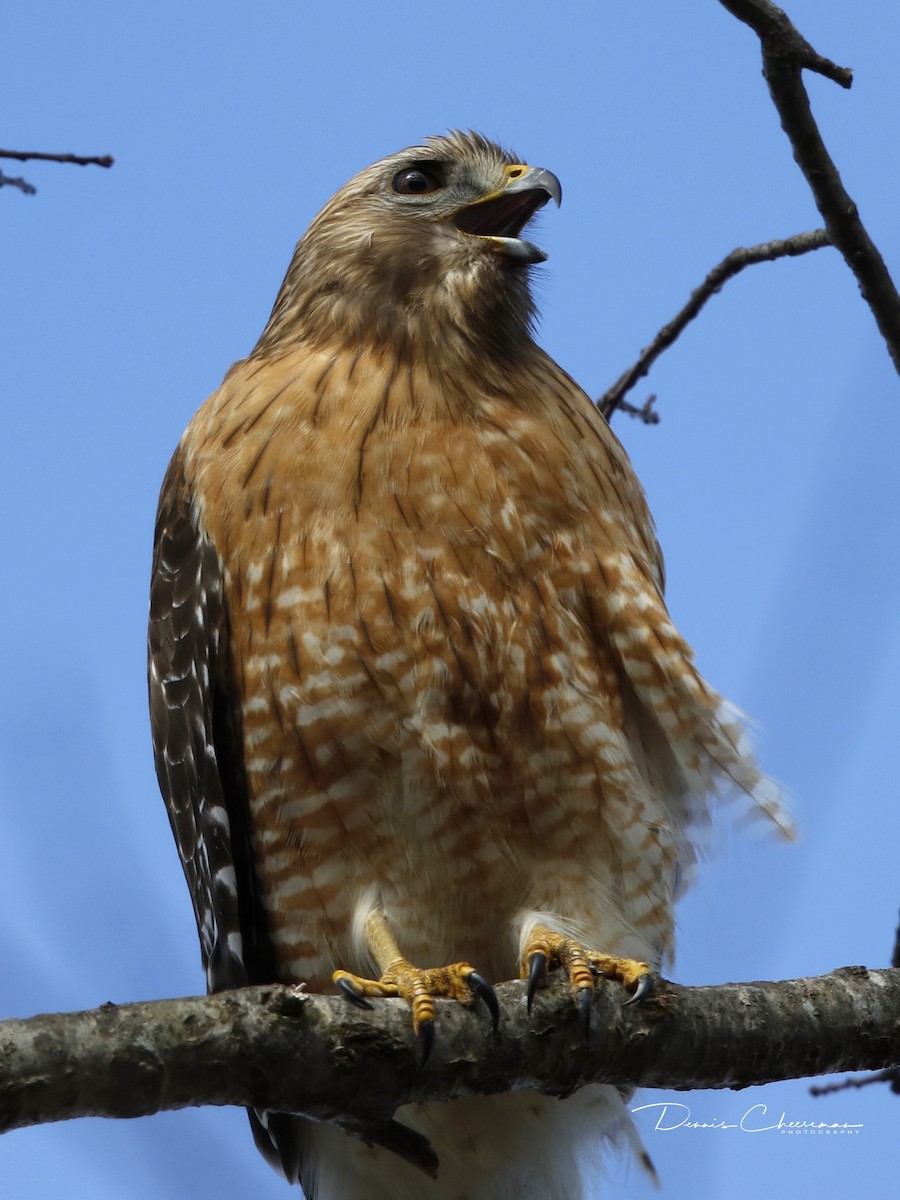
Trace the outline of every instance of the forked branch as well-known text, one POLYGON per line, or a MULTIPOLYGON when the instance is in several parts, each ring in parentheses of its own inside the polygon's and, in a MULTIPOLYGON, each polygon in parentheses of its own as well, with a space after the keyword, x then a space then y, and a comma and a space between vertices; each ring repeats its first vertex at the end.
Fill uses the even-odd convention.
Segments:
POLYGON ((796 161, 808 183, 833 245, 840 251, 853 274, 885 340, 895 365, 900 372, 900 297, 878 249, 869 236, 827 150, 814 119, 802 77, 803 69, 810 69, 849 89, 853 74, 819 55, 794 27, 784 12, 767 0, 719 0, 726 9, 757 32, 762 46, 763 72, 783 128, 790 141, 796 161))

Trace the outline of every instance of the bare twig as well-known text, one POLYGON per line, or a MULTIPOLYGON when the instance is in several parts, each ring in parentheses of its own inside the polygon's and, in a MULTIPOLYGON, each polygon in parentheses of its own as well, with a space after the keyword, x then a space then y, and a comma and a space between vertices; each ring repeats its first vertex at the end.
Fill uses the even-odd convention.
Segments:
POLYGON ((764 74, 783 128, 791 143, 794 156, 808 183, 833 245, 839 250, 855 276, 896 366, 900 372, 900 297, 881 256, 859 218, 858 211, 828 153, 811 112, 809 101, 802 79, 802 69, 810 69, 848 88, 852 82, 852 73, 819 56, 792 25, 785 13, 767 0, 720 0, 724 7, 759 34, 762 47, 764 74))
POLYGON ((841 1070, 881 1069, 900 1061, 900 971, 849 967, 818 978, 686 988, 658 979, 650 999, 623 1009, 624 990, 616 983, 601 984, 594 999, 591 1040, 586 1044, 566 981, 556 976, 527 1014, 523 982, 500 984, 497 990, 504 1018, 497 1038, 485 1011, 440 1001, 437 1040, 426 1070, 421 1070, 407 1006, 402 1001, 382 1000, 372 1012, 362 1014, 339 998, 309 995, 291 987, 259 987, 202 998, 160 1001, 0 1022, 0 1131, 79 1116, 129 1117, 193 1105, 247 1105, 308 1114, 390 1148, 429 1171, 435 1166, 429 1146, 393 1119, 398 1106, 530 1088, 561 1097, 591 1081, 680 1089, 699 1087, 732 1088, 841 1070))
POLYGON ((824 1085, 812 1085, 809 1090, 812 1096, 819 1097, 851 1089, 860 1089, 874 1083, 888 1082, 895 1093, 900 1091, 900 1082, 898 1082, 898 1072, 896 1068, 888 1068, 888 1069, 861 1077, 852 1077, 839 1082, 835 1082, 824 1085))
POLYGON ((39 152, 25 152, 6 150, 0 150, 0 157, 20 161, 38 160, 79 165, 95 165, 106 168, 111 168, 114 164, 114 159, 111 155, 97 156, 82 156, 71 154, 62 154, 39 152))
MULTIPOLYGON (((659 332, 633 365, 596 402, 601 412, 609 419, 618 408, 624 408, 623 398, 649 370, 658 357, 675 341, 685 328, 699 313, 710 298, 721 289, 724 284, 747 266, 788 256, 796 256, 830 245, 830 239, 826 230, 820 229, 744 248, 737 248, 711 270, 703 282, 692 293, 688 302, 672 320, 659 332)), ((642 414, 640 407, 636 413, 642 414)))
POLYGON ((37 190, 34 186, 22 177, 12 177, 7 175, 0 169, 0 187, 7 186, 16 187, 25 194, 30 195, 36 194, 37 190))
POLYGON ((635 418, 645 425, 659 424, 660 415, 653 407, 657 398, 655 394, 650 394, 642 406, 634 405, 623 399, 619 399, 614 409, 635 418))

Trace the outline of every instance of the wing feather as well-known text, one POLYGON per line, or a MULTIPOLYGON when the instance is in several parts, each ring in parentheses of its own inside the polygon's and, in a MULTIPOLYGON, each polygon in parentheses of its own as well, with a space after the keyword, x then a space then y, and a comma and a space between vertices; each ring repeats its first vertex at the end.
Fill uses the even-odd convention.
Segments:
MULTIPOLYGON (((276 964, 254 867, 250 821, 242 759, 239 710, 231 671, 226 598, 221 563, 211 540, 202 532, 193 506, 180 448, 170 463, 161 491, 154 541, 148 644, 148 672, 151 722, 156 770, 192 899, 209 992, 277 980, 276 964)), ((307 1122, 285 1114, 248 1110, 255 1141, 266 1158, 292 1181, 298 1180, 307 1122)))
POLYGON ((224 655, 225 615, 222 574, 215 549, 199 530, 192 508, 180 450, 172 459, 162 487, 155 534, 150 603, 148 672, 151 722, 156 769, 194 907, 210 992, 248 983, 232 849, 231 817, 216 752, 215 708, 224 655))

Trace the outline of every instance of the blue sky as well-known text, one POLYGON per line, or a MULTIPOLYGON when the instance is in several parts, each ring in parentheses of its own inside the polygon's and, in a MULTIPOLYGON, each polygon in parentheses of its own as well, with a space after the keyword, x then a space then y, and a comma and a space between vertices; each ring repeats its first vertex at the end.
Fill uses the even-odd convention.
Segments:
MULTIPOLYGON (((763 87, 756 38, 715 3, 456 3, 448 13, 422 4, 157 3, 152 6, 46 0, 3 12, 2 143, 11 148, 115 154, 114 170, 0 162, 39 187, 36 197, 0 190, 3 288, 0 656, 0 1015, 19 1015, 186 994, 202 989, 193 917, 151 766, 144 669, 147 591, 155 501, 167 460, 192 412, 259 335, 298 235, 343 180, 378 157, 449 127, 478 128, 560 175, 565 204, 541 216, 537 240, 551 253, 539 281, 542 344, 593 393, 601 393, 729 249, 815 227, 819 220, 763 87)), ((711 682, 758 721, 761 763, 792 793, 803 838, 796 846, 729 844, 681 907, 677 979, 686 983, 801 976, 848 964, 886 965, 894 936, 900 820, 895 767, 900 669, 897 380, 871 318, 838 254, 831 251, 754 268, 726 287, 637 392, 658 394, 659 427, 615 420, 648 492, 668 562, 670 607, 711 682)), ((745 1093, 645 1094, 639 1102, 687 1101, 695 1121, 733 1123, 760 1101, 772 1117, 862 1124, 854 1136, 800 1138, 732 1130, 656 1131, 646 1113, 636 1118, 670 1198, 755 1197, 766 1179, 785 1195, 887 1194, 900 1101, 880 1087, 813 1101, 803 1081, 745 1093)), ((15 1132, 0 1139, 0 1179, 15 1198, 285 1197, 291 1193, 255 1154, 241 1111, 188 1111, 130 1122, 88 1121, 15 1132)), ((873 236, 898 274, 898 8, 871 0, 855 5, 789 0, 790 14, 818 50, 857 71, 850 94, 819 78, 808 81, 820 127, 873 236)), ((651 1195, 632 1167, 611 1161, 604 1197, 651 1195)))

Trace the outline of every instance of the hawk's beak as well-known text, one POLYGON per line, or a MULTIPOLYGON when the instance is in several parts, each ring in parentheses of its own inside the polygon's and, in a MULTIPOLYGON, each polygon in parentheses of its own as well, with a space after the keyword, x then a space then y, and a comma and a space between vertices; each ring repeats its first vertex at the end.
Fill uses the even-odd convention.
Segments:
POLYGON ((464 234, 481 237, 493 250, 523 264, 532 264, 544 261, 548 255, 538 247, 518 236, 537 211, 552 198, 559 206, 562 198, 561 183, 554 174, 544 168, 535 168, 522 164, 513 164, 505 168, 507 182, 500 188, 463 207, 453 216, 453 223, 464 234))

